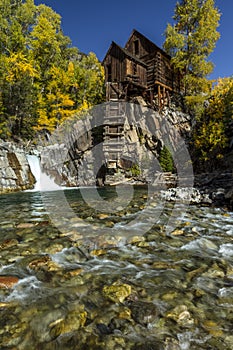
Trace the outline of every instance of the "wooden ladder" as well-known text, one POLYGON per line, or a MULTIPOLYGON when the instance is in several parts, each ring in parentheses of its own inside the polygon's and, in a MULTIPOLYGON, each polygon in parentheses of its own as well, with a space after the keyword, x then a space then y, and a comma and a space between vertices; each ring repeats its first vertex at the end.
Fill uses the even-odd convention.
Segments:
POLYGON ((104 124, 104 135, 103 150, 106 161, 107 168, 116 168, 120 160, 124 145, 124 141, 123 132, 125 120, 125 105, 119 100, 115 99, 115 95, 114 98, 110 100, 106 105, 106 111, 103 122, 104 124), (116 130, 116 132, 110 131, 112 130, 116 130))

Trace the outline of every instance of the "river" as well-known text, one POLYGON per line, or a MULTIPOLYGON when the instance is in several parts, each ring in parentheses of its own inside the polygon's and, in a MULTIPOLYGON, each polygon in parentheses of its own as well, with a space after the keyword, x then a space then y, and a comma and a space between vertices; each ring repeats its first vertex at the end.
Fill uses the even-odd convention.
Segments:
MULTIPOLYGON (((147 189, 143 186, 135 186, 133 196, 124 207, 119 198, 117 210, 108 212, 95 210, 87 200, 91 193, 89 188, 61 191, 65 202, 56 201, 56 192, 28 192, 14 193, 1 196, 0 219, 0 348, 16 350, 95 349, 117 350, 122 349, 139 350, 233 349, 233 213, 222 209, 195 205, 177 205, 171 228, 166 230, 174 208, 174 203, 161 203, 159 198, 153 197, 146 215, 141 215, 145 209, 148 201, 147 189), (66 212, 67 203, 72 210, 72 214, 66 212)), ((101 188, 98 192, 104 203, 111 208, 111 202, 118 199, 114 188, 101 188)))

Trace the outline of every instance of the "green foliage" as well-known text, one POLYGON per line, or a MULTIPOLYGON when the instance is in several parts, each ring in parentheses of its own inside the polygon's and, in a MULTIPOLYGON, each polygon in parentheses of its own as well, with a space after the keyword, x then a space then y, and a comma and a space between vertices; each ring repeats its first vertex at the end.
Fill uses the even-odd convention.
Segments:
POLYGON ((35 5, 33 0, 0 0, 0 125, 0 137, 6 139, 15 136, 22 138, 31 138, 36 133, 43 131, 51 132, 60 124, 75 114, 95 104, 103 101, 104 91, 104 75, 103 68, 93 53, 86 55, 81 55, 76 47, 71 47, 71 40, 63 34, 61 27, 61 17, 50 8, 45 5, 35 5))
POLYGON ((94 105, 103 102, 104 86, 104 69, 96 58, 95 54, 91 52, 88 56, 83 56, 78 65, 76 66, 75 73, 76 80, 79 88, 82 92, 79 96, 79 100, 77 101, 81 106, 87 100, 89 104, 94 105))
POLYGON ((167 147, 165 146, 164 146, 161 151, 159 157, 159 161, 161 169, 165 172, 174 172, 174 166, 173 159, 171 153, 167 147))
POLYGON ((131 175, 134 177, 136 177, 140 175, 141 173, 141 172, 140 168, 138 164, 133 164, 131 168, 130 169, 131 175))
POLYGON ((37 70, 33 67, 33 63, 29 61, 25 54, 20 51, 16 53, 11 53, 7 56, 2 55, 1 58, 2 67, 4 67, 4 71, 2 73, 1 85, 2 95, 2 113, 1 118, 5 126, 0 135, 1 137, 13 135, 15 136, 30 137, 31 135, 31 130, 34 120, 36 114, 37 92, 36 86, 34 84, 34 80, 38 75, 37 70))
POLYGON ((217 84, 214 88, 211 96, 209 100, 209 105, 204 112, 195 127, 193 135, 193 140, 195 148, 196 157, 198 157, 201 161, 213 164, 214 167, 218 161, 223 158, 225 151, 229 145, 229 141, 228 132, 232 133, 233 111, 233 78, 222 78, 224 79, 219 79, 217 84))
POLYGON ((164 49, 171 55, 174 69, 179 71, 183 77, 182 80, 186 96, 204 94, 209 93, 211 87, 206 77, 212 72, 213 64, 208 59, 209 56, 214 49, 217 41, 220 35, 217 30, 220 18, 220 14, 218 10, 215 6, 215 0, 182 0, 176 4, 174 19, 175 23, 174 25, 168 24, 165 34, 166 38, 164 45, 164 49))

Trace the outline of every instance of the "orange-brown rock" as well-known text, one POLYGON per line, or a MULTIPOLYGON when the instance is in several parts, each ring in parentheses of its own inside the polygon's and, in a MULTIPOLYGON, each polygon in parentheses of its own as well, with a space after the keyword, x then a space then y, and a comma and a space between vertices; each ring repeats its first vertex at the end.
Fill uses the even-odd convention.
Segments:
POLYGON ((19 280, 19 278, 14 276, 0 276, 0 288, 4 289, 8 289, 13 287, 19 280))
POLYGON ((5 249, 9 248, 18 244, 18 240, 16 239, 8 239, 4 240, 4 241, 0 243, 0 249, 5 249))
POLYGON ((46 255, 42 256, 31 261, 28 266, 30 269, 37 270, 44 266, 45 266, 51 261, 51 257, 50 259, 49 255, 46 255))

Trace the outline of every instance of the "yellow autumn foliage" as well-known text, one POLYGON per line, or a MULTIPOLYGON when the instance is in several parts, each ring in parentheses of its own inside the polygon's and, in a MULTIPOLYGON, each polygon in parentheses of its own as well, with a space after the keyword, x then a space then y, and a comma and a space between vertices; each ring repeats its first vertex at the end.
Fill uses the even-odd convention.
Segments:
POLYGON ((16 1, 12 7, 12 0, 4 0, 4 6, 0 6, 1 10, 0 22, 2 30, 0 32, 0 137, 7 139, 13 136, 25 139, 33 138, 39 132, 51 132, 68 119, 81 117, 88 108, 103 101, 104 93, 104 72, 101 64, 94 53, 86 55, 79 52, 76 47, 72 47, 70 38, 64 35, 61 26, 61 16, 44 4, 36 5, 31 0, 23 1, 16 1))
POLYGON ((38 72, 34 67, 33 65, 28 59, 22 52, 19 52, 15 53, 11 53, 9 57, 5 57, 5 67, 7 67, 6 77, 6 81, 10 83, 13 83, 20 79, 24 76, 26 75, 33 78, 38 77, 38 72))
POLYGON ((199 151, 201 158, 206 161, 212 158, 219 159, 223 158, 224 149, 228 148, 229 142, 227 132, 228 127, 233 119, 233 78, 221 78, 216 83, 212 91, 211 97, 210 97, 208 102, 209 104, 198 122, 194 132, 194 144, 197 151, 199 151))

